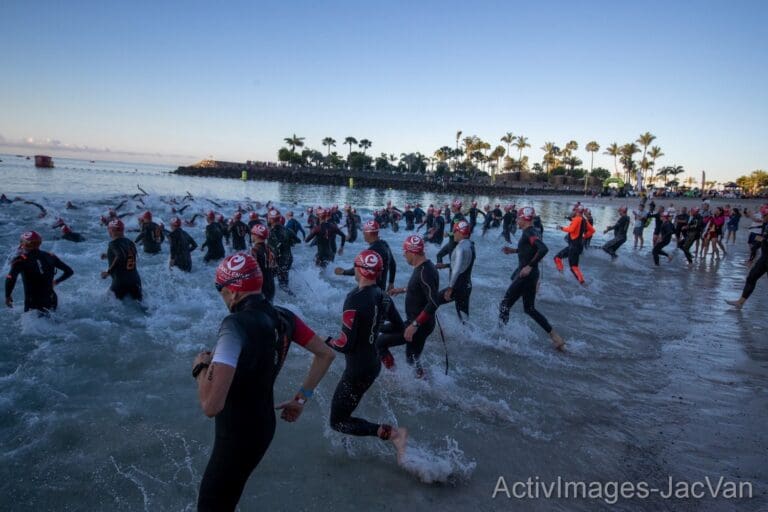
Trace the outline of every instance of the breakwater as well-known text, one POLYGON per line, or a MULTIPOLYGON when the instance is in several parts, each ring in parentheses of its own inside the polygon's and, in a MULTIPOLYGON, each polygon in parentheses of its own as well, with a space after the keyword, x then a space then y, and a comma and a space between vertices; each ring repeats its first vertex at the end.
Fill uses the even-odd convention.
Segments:
POLYGON ((349 186, 382 189, 391 189, 426 192, 497 196, 526 194, 535 195, 561 195, 568 194, 583 195, 583 185, 555 184, 532 181, 516 181, 512 175, 504 175, 497 177, 496 183, 490 184, 487 177, 471 181, 460 181, 437 178, 431 176, 402 174, 389 171, 357 171, 345 169, 332 169, 297 167, 274 165, 260 165, 205 161, 194 165, 180 167, 173 173, 186 176, 209 177, 236 179, 242 179, 245 170, 247 180, 256 180, 323 185, 349 186))

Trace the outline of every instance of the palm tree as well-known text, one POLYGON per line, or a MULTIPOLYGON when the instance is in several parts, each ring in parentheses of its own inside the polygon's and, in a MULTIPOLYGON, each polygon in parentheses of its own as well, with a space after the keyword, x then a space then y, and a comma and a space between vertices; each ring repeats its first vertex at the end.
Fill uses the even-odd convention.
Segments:
MULTIPOLYGON (((496 164, 494 170, 499 168, 500 160, 505 154, 506 152, 503 146, 499 145, 492 152, 489 157, 490 160, 495 160, 496 164)), ((492 172, 492 182, 495 182, 495 172, 492 172)))
POLYGON ((655 163, 657 159, 663 156, 664 156, 664 154, 661 150, 661 148, 657 146, 653 146, 649 152, 648 151, 648 156, 651 158, 652 162, 651 167, 652 165, 653 172, 655 172, 655 163))
POLYGON ((639 164, 640 170, 641 168, 643 172, 643 176, 645 176, 647 181, 649 172, 648 172, 652 165, 651 162, 649 162, 647 158, 643 158, 639 164))
POLYGON ((519 151, 519 155, 518 160, 522 162, 522 153, 523 149, 532 147, 528 142, 528 138, 523 136, 518 136, 516 140, 513 144, 519 151))
POLYGON ((627 183, 631 183, 633 173, 636 169, 636 165, 633 159, 633 155, 641 150, 633 143, 629 143, 624 145, 620 148, 621 160, 624 166, 626 173, 626 177, 625 179, 627 183))
POLYGON ((327 137, 322 140, 322 145, 327 146, 328 148, 328 156, 330 156, 331 147, 335 147, 336 145, 336 140, 331 137, 327 137))
POLYGON ((540 149, 544 152, 544 156, 542 160, 545 165, 547 176, 551 170, 558 162, 557 157, 560 153, 560 149, 552 142, 546 142, 540 149))
MULTIPOLYGON (((594 159, 594 155, 600 148, 599 144, 595 141, 589 141, 585 147, 586 151, 591 153, 590 174, 591 175, 593 168, 594 159)), ((586 194, 588 182, 589 182, 589 176, 585 176, 585 194, 586 194)))
POLYGON ((615 173, 618 177, 618 172, 617 159, 620 155, 620 148, 616 142, 614 142, 608 146, 604 154, 614 157, 615 173))
POLYGON ((639 144, 643 147, 643 160, 646 156, 647 147, 657 138, 649 132, 644 132, 646 133, 640 135, 636 141, 639 144))
POLYGON ((501 137, 500 141, 507 144, 507 149, 506 151, 508 155, 510 152, 510 146, 516 139, 512 132, 506 132, 505 136, 501 137))
POLYGON ((371 147, 372 146, 372 142, 370 140, 366 139, 362 139, 359 141, 359 145, 363 150, 363 154, 365 154, 366 149, 371 147))
POLYGON ((461 155, 460 156, 459 149, 459 143, 461 136, 463 132, 459 129, 456 133, 456 143, 455 150, 456 148, 455 157, 455 165, 454 169, 455 171, 458 167, 458 160, 461 155))
POLYGON ((354 145, 358 144, 358 142, 356 138, 349 136, 345 138, 344 143, 349 145, 349 154, 351 154, 352 145, 354 145))
POLYGON ((298 137, 294 133, 293 136, 283 140, 291 147, 291 152, 295 152, 295 147, 303 147, 305 138, 303 137, 298 137))
POLYGON ((565 145, 561 153, 563 157, 571 157, 573 152, 577 150, 578 148, 578 143, 574 140, 572 140, 565 144, 565 145))

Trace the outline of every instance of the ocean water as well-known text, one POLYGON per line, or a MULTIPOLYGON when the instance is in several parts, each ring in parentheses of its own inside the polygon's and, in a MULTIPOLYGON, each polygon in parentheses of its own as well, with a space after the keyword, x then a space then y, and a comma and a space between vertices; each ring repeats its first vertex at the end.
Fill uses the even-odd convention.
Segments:
MULTIPOLYGON (((358 409, 359 416, 409 427, 411 435, 406 468, 397 467, 391 447, 374 439, 347 438, 328 427, 330 399, 345 364, 338 357, 297 424, 280 422, 272 446, 250 479, 240 503, 240 510, 764 510, 768 505, 768 436, 766 432, 768 368, 768 281, 762 280, 743 311, 731 311, 722 300, 738 297, 745 278, 745 229, 724 259, 698 261, 689 269, 681 252, 655 269, 648 246, 639 252, 626 243, 615 262, 599 250, 586 250, 581 265, 590 286, 580 287, 570 274, 559 274, 547 256, 537 306, 569 343, 566 355, 554 352, 546 335, 515 305, 508 327, 496 326, 497 308, 518 258, 502 255, 498 229, 483 238, 477 235, 470 322, 462 326, 450 304, 439 311, 445 346, 437 330, 427 342, 424 358, 430 377, 416 381, 405 364, 403 349, 395 349, 396 372, 383 372, 358 409), (632 498, 613 504, 597 499, 507 499, 504 494, 491 498, 501 475, 511 488, 515 481, 645 482, 664 489, 668 481, 734 480, 753 483, 752 500, 632 498), (446 350, 450 364, 448 375, 443 374, 446 350)), ((74 276, 57 288, 61 307, 50 319, 22 313, 21 282, 14 294, 17 307, 0 312, 0 509, 14 510, 194 510, 197 490, 213 441, 213 423, 200 411, 190 370, 195 353, 214 344, 217 326, 227 312, 212 284, 214 267, 196 255, 190 275, 167 269, 168 247, 160 255, 139 257, 147 311, 114 300, 99 275, 108 239, 98 217, 125 199, 128 229, 136 227, 135 214, 149 207, 166 225, 172 214, 170 200, 190 193, 196 198, 183 217, 215 208, 229 215, 240 205, 274 202, 282 211, 332 203, 356 205, 364 218, 388 199, 400 206, 407 201, 443 203, 448 196, 390 191, 178 177, 157 166, 56 159, 56 170, 37 170, 27 160, 0 154, 0 192, 34 201, 49 210, 43 219, 36 207, 19 202, 0 206, 0 255, 7 270, 21 232, 32 228, 44 235, 44 249, 55 253, 76 270, 74 276), (62 241, 50 226, 59 215, 88 240, 80 245, 62 241), (139 186, 149 194, 139 202, 131 197, 139 186), (67 199, 79 209, 65 210, 67 199)), ((322 336, 339 332, 342 301, 354 281, 314 267, 312 247, 296 247, 291 283, 295 298, 278 291, 275 302, 295 310, 322 336)), ((533 205, 542 215, 551 256, 565 244, 553 227, 563 223, 572 202, 531 198, 498 198, 533 205)), ((305 351, 293 347, 275 388, 276 401, 290 398, 301 383, 311 358, 305 351)), ((409 232, 382 232, 398 260, 397 285, 403 287, 411 271, 398 249, 409 232)), ((613 208, 594 206, 598 234, 617 217, 613 208)), ((360 238, 336 262, 345 268, 365 245, 360 238)), ((187 231, 201 243, 201 224, 187 231)))

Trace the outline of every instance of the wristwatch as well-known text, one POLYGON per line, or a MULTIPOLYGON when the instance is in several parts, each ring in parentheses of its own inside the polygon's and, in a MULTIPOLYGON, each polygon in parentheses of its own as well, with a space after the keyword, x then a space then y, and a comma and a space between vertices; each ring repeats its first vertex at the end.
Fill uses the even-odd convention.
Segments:
POLYGON ((304 397, 297 393, 294 398, 294 400, 298 403, 303 406, 308 401, 304 397))
POLYGON ((416 321, 414 320, 411 325, 412 327, 416 328, 420 327, 420 324, 416 321))

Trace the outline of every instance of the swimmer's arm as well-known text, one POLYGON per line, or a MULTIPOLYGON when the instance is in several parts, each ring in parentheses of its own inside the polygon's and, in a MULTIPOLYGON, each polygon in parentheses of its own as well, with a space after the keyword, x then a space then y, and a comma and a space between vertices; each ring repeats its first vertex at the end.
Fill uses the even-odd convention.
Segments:
POLYGON ((210 367, 200 372, 197 378, 198 390, 198 395, 204 414, 209 417, 213 417, 223 410, 228 392, 234 377, 235 372, 235 368, 226 364, 213 362, 210 367))

